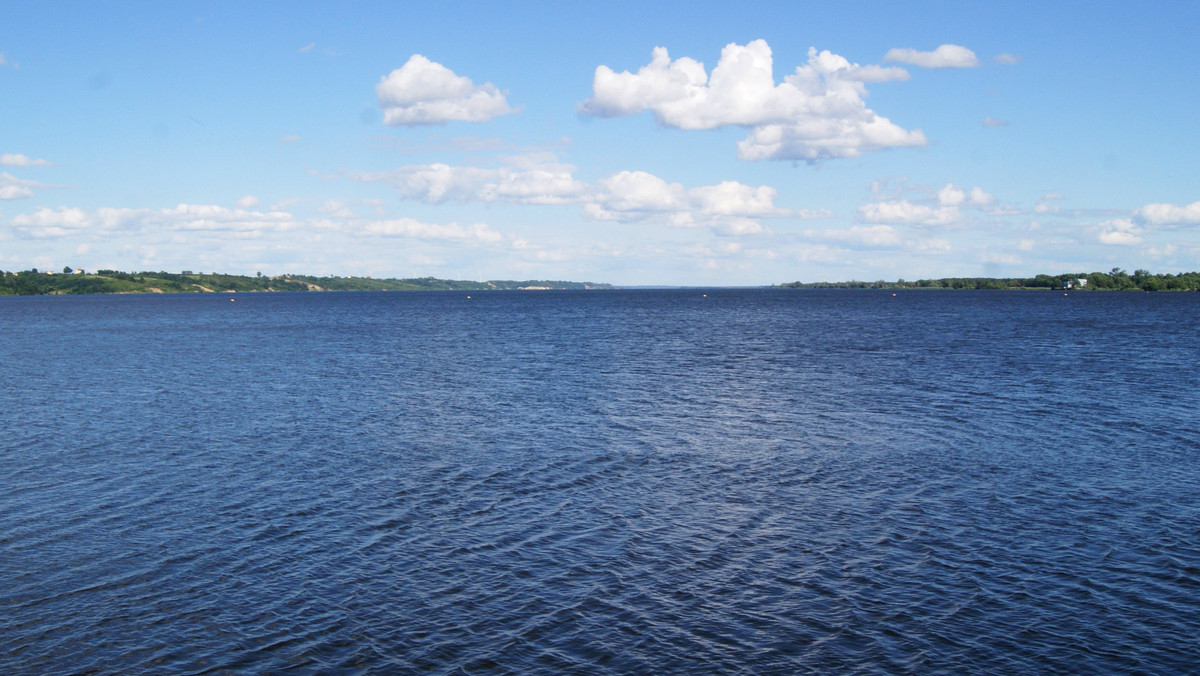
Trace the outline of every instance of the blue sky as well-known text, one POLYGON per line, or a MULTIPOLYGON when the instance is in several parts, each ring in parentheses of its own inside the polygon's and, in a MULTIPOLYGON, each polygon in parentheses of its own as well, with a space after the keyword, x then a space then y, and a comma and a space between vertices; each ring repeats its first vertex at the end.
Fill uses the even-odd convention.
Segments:
POLYGON ((1200 269, 1200 131, 1200 2, 1005 3, 879 2, 482 4, 478 3, 17 3, 6 7, 0 26, 0 269, 101 269, 589 280, 622 284, 754 285, 791 281, 1021 275, 1124 268, 1171 272, 1200 269))

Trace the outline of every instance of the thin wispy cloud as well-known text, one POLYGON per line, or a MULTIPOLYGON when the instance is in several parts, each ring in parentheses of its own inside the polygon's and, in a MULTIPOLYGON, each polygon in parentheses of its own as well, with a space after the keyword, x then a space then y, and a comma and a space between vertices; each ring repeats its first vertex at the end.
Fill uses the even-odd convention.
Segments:
POLYGON ((884 55, 884 61, 898 62, 925 68, 935 69, 950 68, 972 68, 980 65, 980 61, 972 50, 958 45, 950 44, 944 44, 931 51, 920 51, 910 48, 892 48, 884 55))
POLYGON ((0 155, 0 166, 21 167, 46 167, 53 166, 51 162, 43 159, 37 159, 31 158, 23 154, 9 153, 4 153, 0 155))

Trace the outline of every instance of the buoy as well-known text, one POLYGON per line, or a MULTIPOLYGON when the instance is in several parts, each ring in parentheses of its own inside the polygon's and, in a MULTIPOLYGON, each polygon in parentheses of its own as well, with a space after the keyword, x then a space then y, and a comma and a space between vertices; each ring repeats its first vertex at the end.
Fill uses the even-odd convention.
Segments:
POLYGON ((230 302, 235 302, 235 299, 231 298, 230 297, 230 302))

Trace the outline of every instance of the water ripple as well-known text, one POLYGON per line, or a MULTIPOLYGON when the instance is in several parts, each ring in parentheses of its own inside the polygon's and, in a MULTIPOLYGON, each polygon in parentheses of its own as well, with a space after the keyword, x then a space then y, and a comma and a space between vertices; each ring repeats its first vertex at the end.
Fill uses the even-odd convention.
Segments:
POLYGON ((46 299, 0 304, 0 318, 26 328, 13 334, 0 375, 1 469, 9 479, 0 501, 0 673, 364 673, 683 673, 980 672, 1184 673, 1200 660, 1200 469, 1200 375, 1189 366, 1200 349, 1200 304, 1189 295, 1078 294, 1069 308, 1040 294, 909 294, 714 291, 702 302, 689 292, 522 294, 352 294, 250 296, 233 308, 198 297, 46 299), (1146 334, 1160 338, 1154 351, 1142 349, 1146 334))

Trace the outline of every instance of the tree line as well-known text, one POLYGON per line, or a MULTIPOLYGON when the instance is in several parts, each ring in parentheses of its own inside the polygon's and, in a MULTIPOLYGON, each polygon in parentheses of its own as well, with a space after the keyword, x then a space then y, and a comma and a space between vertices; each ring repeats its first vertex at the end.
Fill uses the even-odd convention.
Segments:
POLYGON ((0 295, 93 294, 120 293, 274 292, 293 291, 433 290, 510 290, 523 288, 586 289, 613 288, 606 284, 549 280, 495 280, 484 282, 439 279, 431 277, 402 279, 387 278, 292 275, 264 276, 261 272, 254 276, 190 272, 172 273, 163 271, 125 272, 106 269, 90 274, 72 274, 69 267, 60 274, 49 274, 35 269, 16 272, 0 271, 0 295))
POLYGON ((1200 272, 1168 273, 1156 274, 1139 268, 1131 274, 1119 268, 1113 268, 1110 272, 1066 273, 1055 275, 1040 274, 1033 277, 999 278, 975 277, 954 277, 908 281, 901 279, 893 282, 881 280, 873 282, 858 281, 805 283, 795 282, 777 285, 777 288, 819 288, 938 289, 1051 289, 1155 291, 1200 291, 1200 272))

